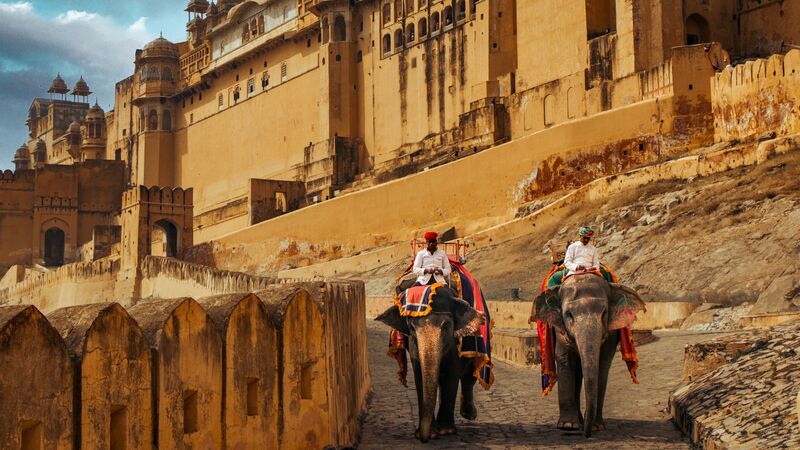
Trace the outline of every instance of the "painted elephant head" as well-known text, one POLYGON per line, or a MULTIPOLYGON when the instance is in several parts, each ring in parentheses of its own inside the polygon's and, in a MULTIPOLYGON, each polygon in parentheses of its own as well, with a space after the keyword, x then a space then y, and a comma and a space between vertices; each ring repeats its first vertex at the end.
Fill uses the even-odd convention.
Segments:
POLYGON ((584 415, 584 429, 586 436, 590 435, 595 417, 598 395, 599 353, 602 345, 613 331, 629 326, 635 319, 636 313, 645 310, 645 306, 638 293, 628 287, 613 283, 608 283, 602 278, 590 275, 568 277, 560 287, 549 289, 538 296, 534 301, 532 318, 544 321, 556 330, 557 339, 577 352, 580 358, 583 376, 586 411, 584 415))
POLYGON ((484 315, 473 308, 465 301, 454 296, 452 292, 445 287, 437 290, 431 302, 432 309, 427 315, 420 317, 403 317, 396 306, 391 307, 375 319, 397 330, 403 334, 409 336, 409 353, 414 367, 421 372, 422 387, 417 386, 418 392, 421 392, 419 410, 420 414, 419 439, 426 443, 431 437, 442 360, 448 353, 457 351, 457 338, 478 333, 485 320, 484 315))

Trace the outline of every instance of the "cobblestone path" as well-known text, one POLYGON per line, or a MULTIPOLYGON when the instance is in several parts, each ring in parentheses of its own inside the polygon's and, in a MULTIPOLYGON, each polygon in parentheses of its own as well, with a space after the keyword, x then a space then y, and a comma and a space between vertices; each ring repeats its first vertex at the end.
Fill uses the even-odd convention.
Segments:
POLYGON ((458 433, 423 444, 413 438, 417 417, 417 403, 412 374, 409 369, 409 389, 397 382, 395 361, 385 355, 388 327, 368 319, 369 360, 374 392, 370 408, 366 416, 360 449, 515 449, 520 448, 689 449, 688 442, 669 420, 666 410, 669 392, 677 386, 681 376, 684 345, 709 338, 706 334, 659 333, 659 340, 639 348, 640 367, 638 374, 641 384, 633 385, 619 354, 615 355, 606 401, 605 416, 608 430, 595 433, 592 438, 586 439, 579 433, 565 432, 555 429, 558 412, 556 391, 544 399, 539 396, 540 377, 539 368, 521 368, 495 361, 496 382, 489 392, 476 385, 476 403, 479 413, 476 421, 471 422, 461 418, 456 410, 458 433))

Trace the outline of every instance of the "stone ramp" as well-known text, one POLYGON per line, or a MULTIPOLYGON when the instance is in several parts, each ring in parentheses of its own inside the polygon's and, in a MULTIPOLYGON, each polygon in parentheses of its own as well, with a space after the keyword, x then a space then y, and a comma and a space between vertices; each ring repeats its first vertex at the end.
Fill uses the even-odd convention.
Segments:
POLYGON ((686 347, 685 377, 693 380, 671 394, 669 402, 674 422, 690 439, 694 445, 708 449, 735 448, 739 449, 784 448, 800 448, 800 429, 796 409, 796 397, 800 388, 800 322, 791 325, 723 337, 686 347))

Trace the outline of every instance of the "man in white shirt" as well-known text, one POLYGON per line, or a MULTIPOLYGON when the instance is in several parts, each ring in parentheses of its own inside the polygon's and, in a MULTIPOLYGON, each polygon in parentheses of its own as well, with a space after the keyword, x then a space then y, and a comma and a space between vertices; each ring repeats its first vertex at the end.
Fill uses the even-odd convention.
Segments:
POLYGON ((564 260, 564 264, 569 273, 581 272, 591 270, 600 270, 600 254, 596 247, 590 243, 594 233, 593 229, 589 227, 581 227, 579 231, 580 240, 571 244, 568 248, 564 260))
POLYGON ((427 244, 427 248, 418 252, 415 258, 413 266, 413 272, 418 276, 415 285, 429 285, 437 282, 447 284, 446 277, 450 275, 451 271, 451 267, 447 256, 445 252, 438 249, 437 240, 439 235, 435 232, 430 231, 423 234, 427 244))

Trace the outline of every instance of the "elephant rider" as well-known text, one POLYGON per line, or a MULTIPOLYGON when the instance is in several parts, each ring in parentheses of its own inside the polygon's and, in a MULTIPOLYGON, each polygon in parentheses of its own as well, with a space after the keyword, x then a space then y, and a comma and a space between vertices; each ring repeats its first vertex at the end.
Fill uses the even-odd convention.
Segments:
POLYGON ((585 226, 580 228, 579 233, 580 238, 579 241, 572 243, 568 248, 564 259, 564 263, 569 273, 600 270, 600 255, 599 250, 590 242, 594 234, 594 230, 590 227, 585 226))
POLYGON ((418 276, 414 285, 419 286, 430 285, 438 282, 447 285, 446 277, 450 275, 451 271, 451 267, 447 255, 444 251, 438 249, 438 233, 431 231, 427 231, 423 236, 427 244, 427 248, 418 252, 413 263, 413 273, 418 276))
POLYGON ((608 268, 604 266, 600 263, 600 251, 590 242, 594 236, 594 230, 590 227, 584 226, 579 229, 579 234, 580 240, 572 243, 568 247, 563 262, 563 266, 553 270, 547 280, 547 284, 543 289, 561 285, 564 277, 570 274, 588 272, 599 272, 609 282, 613 282, 614 277, 608 268))

